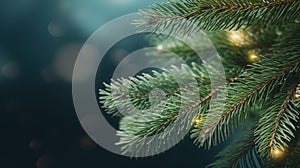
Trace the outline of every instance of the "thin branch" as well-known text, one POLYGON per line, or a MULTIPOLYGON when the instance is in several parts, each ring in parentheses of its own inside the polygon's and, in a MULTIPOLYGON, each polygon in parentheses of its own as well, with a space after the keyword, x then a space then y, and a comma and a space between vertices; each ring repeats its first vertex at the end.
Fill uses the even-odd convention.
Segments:
POLYGON ((231 161, 229 165, 228 164, 227 168, 232 168, 239 160, 241 158, 247 154, 254 146, 255 148, 255 142, 251 142, 253 143, 249 144, 249 146, 238 155, 235 159, 231 161))
POLYGON ((219 9, 223 11, 235 9, 241 10, 250 9, 264 8, 269 7, 275 7, 284 5, 298 1, 299 0, 284 0, 286 1, 278 2, 269 3, 255 4, 242 4, 236 5, 229 3, 225 3, 225 6, 210 6, 200 7, 202 8, 188 15, 181 15, 179 16, 183 17, 187 19, 191 19, 189 18, 194 17, 198 15, 199 15, 208 10, 212 10, 219 9))
MULTIPOLYGON (((148 94, 144 94, 135 96, 133 96, 133 98, 137 98, 137 99, 141 98, 150 97, 161 97, 165 95, 165 94, 161 93, 160 94, 156 93, 157 94, 149 93, 148 94)), ((166 95, 167 94, 172 94, 178 93, 186 89, 190 89, 192 88, 191 86, 187 86, 187 87, 175 89, 174 90, 170 90, 166 91, 166 95)))
POLYGON ((238 0, 234 0, 202 1, 198 0, 194 1, 184 0, 182 1, 171 1, 168 3, 157 4, 147 9, 141 11, 143 18, 137 22, 138 25, 153 28, 156 30, 160 29, 167 30, 170 28, 172 33, 187 34, 193 34, 194 31, 203 30, 207 31, 224 30, 236 30, 241 28, 245 29, 251 27, 263 26, 263 28, 272 24, 277 24, 294 23, 294 21, 300 15, 299 10, 300 0, 277 0, 257 1, 253 2, 249 1, 245 2, 238 0))
POLYGON ((201 134, 200 138, 207 137, 205 136, 209 133, 218 125, 227 117, 231 114, 238 108, 242 105, 254 95, 256 94, 268 85, 272 83, 274 81, 278 79, 283 76, 296 66, 299 62, 300 61, 298 58, 293 65, 287 68, 285 68, 281 74, 275 76, 266 82, 262 84, 250 93, 244 97, 241 101, 232 106, 226 113, 222 115, 220 119, 215 122, 215 123, 205 130, 203 134, 201 134))
POLYGON ((283 104, 282 108, 280 112, 277 120, 275 126, 274 131, 273 131, 269 146, 272 147, 273 145, 274 140, 277 132, 280 125, 280 122, 283 116, 287 109, 288 103, 289 105, 290 99, 291 97, 294 92, 295 88, 296 88, 297 84, 294 84, 290 91, 288 91, 287 96, 283 104))
POLYGON ((193 104, 188 107, 184 110, 175 114, 169 118, 164 122, 160 124, 160 127, 165 127, 169 122, 182 115, 198 107, 202 104, 206 103, 209 100, 221 89, 225 87, 229 84, 233 82, 237 81, 237 78, 229 78, 227 82, 226 82, 222 85, 211 91, 208 95, 201 99, 197 101, 193 104))

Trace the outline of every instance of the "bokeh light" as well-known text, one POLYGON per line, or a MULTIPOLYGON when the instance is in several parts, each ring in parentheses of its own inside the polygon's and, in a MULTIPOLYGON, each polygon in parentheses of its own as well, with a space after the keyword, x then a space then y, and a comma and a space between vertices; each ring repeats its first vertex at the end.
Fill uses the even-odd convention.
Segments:
POLYGON ((49 34, 53 36, 54 37, 60 37, 64 35, 65 31, 65 27, 63 25, 56 22, 50 22, 48 26, 48 28, 49 34))
POLYGON ((83 150, 84 150, 90 151, 96 149, 97 145, 98 146, 88 135, 83 135, 85 136, 81 137, 80 141, 80 145, 83 150))
POLYGON ((12 62, 8 62, 1 67, 1 72, 3 76, 9 79, 11 79, 16 78, 19 74, 20 72, 18 66, 17 67, 16 63, 12 62))
POLYGON ((73 70, 76 58, 79 52, 82 45, 79 43, 71 43, 61 47, 56 54, 54 61, 54 69, 58 76, 62 79, 71 83, 72 79, 73 70))
POLYGON ((42 146, 43 146, 41 141, 37 139, 32 139, 29 144, 30 149, 36 152, 40 152, 42 148, 42 146))
POLYGON ((277 148, 274 147, 274 149, 272 146, 271 151, 271 157, 274 159, 280 159, 284 157, 285 155, 285 151, 281 149, 277 148))
POLYGON ((110 57, 112 58, 115 65, 119 64, 120 61, 130 53, 125 49, 121 48, 119 48, 113 51, 113 55, 110 57))
POLYGON ((158 45, 157 48, 159 50, 163 50, 163 46, 162 45, 158 45))
POLYGON ((236 46, 240 46, 244 45, 248 37, 246 35, 243 31, 229 31, 227 35, 228 39, 228 40, 232 45, 236 46))
POLYGON ((55 164, 55 162, 53 158, 49 156, 45 156, 47 155, 39 157, 36 163, 36 167, 39 168, 52 168, 56 167, 55 164))
POLYGON ((44 68, 43 69, 41 72, 41 75, 43 79, 47 82, 53 82, 57 81, 59 77, 58 76, 54 69, 55 68, 51 65, 49 65, 44 68))

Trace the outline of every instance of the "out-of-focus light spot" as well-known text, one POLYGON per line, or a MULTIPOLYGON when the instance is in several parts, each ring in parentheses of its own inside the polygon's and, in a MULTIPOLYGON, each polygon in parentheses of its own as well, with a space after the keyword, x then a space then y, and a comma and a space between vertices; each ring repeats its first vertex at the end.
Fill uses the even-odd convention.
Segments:
POLYGON ((19 70, 18 66, 14 63, 13 62, 9 62, 5 64, 1 67, 1 72, 4 77, 11 79, 16 78, 19 74, 19 70))
POLYGON ((30 149, 36 152, 39 152, 41 150, 42 146, 42 142, 36 139, 32 139, 29 144, 30 149))
POLYGON ((94 149, 98 146, 97 145, 90 137, 86 135, 86 136, 81 137, 80 142, 80 147, 85 150, 89 150, 89 151, 94 149))
POLYGON ((162 45, 158 45, 157 48, 157 50, 163 50, 163 46, 162 45))
POLYGON ((81 44, 76 43, 72 43, 62 47, 63 48, 59 49, 55 57, 54 64, 54 70, 58 76, 59 77, 64 80, 70 82, 72 81, 73 73, 73 71, 75 64, 76 59, 81 49, 81 53, 84 58, 84 60, 80 63, 80 67, 76 67, 81 70, 78 70, 76 76, 76 82, 79 82, 84 80, 89 79, 94 72, 91 72, 90 68, 88 68, 94 65, 99 63, 95 62, 95 57, 98 57, 100 51, 94 46, 92 44, 86 45, 82 48, 81 44))
POLYGON ((65 27, 61 24, 54 22, 50 22, 48 26, 48 30, 49 34, 53 36, 54 37, 60 37, 64 35, 65 31, 65 27))
POLYGON ((72 75, 74 66, 76 59, 81 47, 81 44, 75 43, 70 44, 66 45, 59 49, 55 57, 54 64, 54 69, 58 76, 62 79, 66 81, 71 82, 72 80, 72 75))
POLYGON ((119 64, 120 61, 130 53, 126 50, 122 48, 118 48, 120 49, 116 49, 113 53, 113 57, 112 55, 113 61, 116 65, 119 64))
POLYGON ((285 154, 284 150, 276 148, 272 148, 271 150, 271 154, 272 158, 277 159, 278 159, 284 156, 285 154))
POLYGON ((56 74, 54 69, 53 66, 48 66, 44 68, 41 73, 42 78, 47 82, 52 82, 56 81, 58 77, 57 74, 56 74))
POLYGON ((41 158, 40 156, 36 162, 36 167, 39 168, 53 168, 55 167, 55 163, 54 159, 48 156, 41 156, 41 158))
POLYGON ((228 41, 234 45, 236 46, 240 46, 244 44, 245 44, 245 43, 247 39, 248 38, 244 32, 240 31, 229 31, 227 35, 228 37, 228 41))
POLYGON ((276 35, 281 36, 283 33, 283 31, 277 28, 276 31, 276 35))
POLYGON ((260 58, 259 53, 253 50, 252 50, 248 52, 248 59, 250 63, 252 63, 257 62, 260 58))
POLYGON ((74 82, 80 82, 88 79, 97 72, 92 72, 91 68, 87 68, 90 67, 98 67, 99 65, 100 64, 96 61, 100 54, 100 53, 99 49, 95 46, 91 44, 87 44, 89 45, 85 45, 81 50, 81 56, 85 57, 84 58, 84 61, 82 61, 79 63, 81 64, 76 67, 80 69, 80 71, 77 71, 76 78, 73 80, 78 80, 74 82))
POLYGON ((204 120, 202 116, 197 116, 197 117, 193 119, 193 122, 195 126, 197 126, 201 124, 201 122, 202 124, 204 120))

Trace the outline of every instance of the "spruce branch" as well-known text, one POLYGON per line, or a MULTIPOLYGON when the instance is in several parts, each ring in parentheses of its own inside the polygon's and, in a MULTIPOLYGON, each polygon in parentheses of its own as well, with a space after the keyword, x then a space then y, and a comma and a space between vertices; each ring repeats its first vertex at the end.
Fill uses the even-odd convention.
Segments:
POLYGON ((206 123, 203 127, 202 131, 196 139, 195 142, 202 146, 206 144, 207 147, 217 144, 227 138, 230 134, 237 127, 242 115, 247 116, 247 109, 250 104, 263 104, 270 99, 270 96, 273 91, 281 87, 285 86, 286 81, 290 81, 294 74, 300 70, 300 65, 299 52, 300 54, 299 40, 292 40, 280 51, 273 50, 271 54, 267 54, 257 63, 250 66, 245 73, 245 78, 239 80, 239 83, 234 83, 227 87, 227 102, 225 106, 225 110, 220 116, 220 111, 213 111, 207 110, 210 116, 206 118, 206 123))
POLYGON ((129 112, 136 111, 136 108, 142 110, 146 109, 150 107, 149 99, 159 99, 170 98, 170 100, 176 97, 179 99, 181 96, 177 94, 181 91, 191 90, 191 88, 198 88, 198 84, 202 86, 199 90, 199 95, 205 95, 209 93, 210 89, 207 85, 210 83, 208 74, 202 66, 196 65, 192 68, 193 72, 186 67, 176 68, 178 67, 172 67, 170 70, 164 69, 163 72, 153 71, 153 75, 145 74, 135 77, 130 77, 129 79, 121 78, 116 81, 112 81, 110 85, 105 83, 105 89, 99 89, 100 101, 110 114, 118 115, 118 110, 125 110, 129 112), (175 77, 176 75, 182 81, 184 81, 184 85, 180 86, 178 84, 175 77), (161 89, 163 92, 156 92, 152 93, 153 89, 161 89), (191 81, 193 77, 198 83, 191 81))
MULTIPOLYGON (((191 64, 192 62, 196 62, 199 64, 202 62, 198 55, 197 55, 193 49, 183 42, 175 38, 168 37, 163 35, 159 35, 157 36, 150 36, 146 39, 150 42, 150 45, 155 46, 160 46, 165 50, 159 50, 148 52, 147 55, 156 56, 157 56, 157 62, 163 61, 166 62, 171 65, 177 62, 178 62, 178 58, 173 56, 175 54, 181 58, 188 64, 191 64), (164 60, 168 59, 168 61, 164 60), (167 50, 168 52, 165 51, 167 50)), ((198 43, 197 47, 204 47, 203 46, 199 40, 202 38, 196 35, 189 39, 189 42, 193 44, 198 43)), ((205 53, 202 48, 201 49, 201 53, 205 53)))
MULTIPOLYGON (((234 105, 230 107, 230 108, 227 112, 223 114, 221 118, 218 120, 211 126, 206 130, 205 129, 205 133, 201 135, 201 137, 205 137, 207 133, 208 133, 224 120, 226 118, 230 115, 236 110, 250 99, 256 94, 257 94, 264 88, 280 78, 284 75, 296 65, 294 65, 288 68, 284 69, 284 72, 280 74, 275 76, 266 82, 262 84, 255 89, 247 95, 244 98, 234 105)), ((297 64, 299 63, 298 61, 297 64)))
POLYGON ((269 146, 272 148, 273 146, 273 144, 275 140, 276 135, 279 131, 279 128, 281 124, 281 121, 285 118, 283 118, 288 109, 287 109, 289 105, 291 98, 293 95, 293 94, 295 91, 297 84, 296 82, 293 87, 288 92, 285 100, 282 106, 277 119, 274 130, 272 134, 272 135, 269 146))
POLYGON ((296 127, 295 124, 299 122, 299 114, 300 116, 299 109, 300 101, 292 98, 295 89, 295 85, 290 88, 289 92, 281 93, 277 94, 274 98, 274 100, 263 114, 263 115, 259 121, 257 129, 255 130, 256 140, 256 144, 258 145, 259 153, 264 156, 269 156, 270 151, 273 149, 279 149, 283 151, 289 151, 289 144, 295 136, 296 127))
POLYGON ((227 168, 231 168, 232 167, 236 164, 237 164, 238 161, 250 151, 253 150, 254 146, 255 148, 255 143, 253 142, 251 143, 250 143, 248 147, 241 152, 235 159, 231 161, 229 165, 228 164, 227 168))
MULTIPOLYGON (((242 166, 249 167, 253 166, 257 167, 261 167, 262 161, 257 161, 260 160, 259 156, 256 156, 255 142, 249 143, 245 143, 247 144, 246 146, 244 142, 243 142, 241 147, 239 143, 239 147, 240 147, 238 150, 234 149, 235 154, 234 155, 232 149, 223 149, 228 153, 223 152, 218 154, 217 157, 221 157, 221 159, 219 159, 214 163, 207 166, 207 168, 216 168, 223 167, 230 168, 242 166), (248 159, 252 162, 250 163, 248 163, 244 160, 248 159), (228 154, 229 152, 233 154, 234 156, 228 154), (230 156, 230 159, 228 159, 228 156, 230 156), (250 158, 251 156, 251 160, 250 158)), ((236 146, 237 144, 238 143, 234 143, 233 146, 236 146)))
MULTIPOLYGON (((117 134, 120 138, 118 145, 121 145, 123 153, 130 153, 131 156, 136 156, 139 152, 150 153, 154 152, 151 146, 155 146, 157 150, 161 149, 166 146, 162 144, 169 144, 168 138, 173 134, 179 134, 190 128, 192 119, 198 112, 198 109, 191 104, 199 98, 199 93, 209 92, 210 89, 204 84, 199 91, 198 87, 198 83, 207 82, 208 78, 206 72, 199 68, 193 67, 194 73, 186 66, 179 67, 181 68, 174 67, 168 70, 166 69, 161 72, 154 71, 153 75, 145 74, 127 79, 119 79, 118 81, 114 81, 103 90, 100 90, 100 100, 111 113, 118 114, 118 110, 125 110, 129 114, 122 118, 120 124, 120 128, 117 134), (153 94, 153 89, 161 89, 163 93, 158 92, 153 94), (177 84, 178 80, 182 81, 183 85, 177 84), (174 128, 171 124, 179 126, 178 128, 174 128), (194 77, 199 80, 191 81, 194 77), (154 138, 154 136, 159 136, 159 138, 154 138)), ((180 138, 179 136, 175 136, 173 137, 180 138)))
POLYGON ((162 132, 160 136, 161 142, 155 142, 158 149, 162 145, 160 144, 168 143, 167 139, 172 133, 184 130, 190 128, 192 120, 197 114, 207 106, 211 98, 219 92, 223 88, 231 82, 233 82, 237 79, 232 78, 222 85, 216 88, 211 90, 207 72, 203 69, 203 65, 193 64, 192 71, 189 70, 185 67, 178 68, 174 67, 169 70, 165 70, 161 73, 155 71, 153 76, 146 74, 128 79, 120 79, 111 83, 111 85, 107 85, 106 90, 100 90, 100 100, 108 110, 112 111, 116 114, 117 109, 126 109, 130 115, 123 117, 120 123, 120 130, 117 132, 120 137, 120 141, 117 145, 122 145, 122 150, 126 153, 134 152, 132 154, 134 157, 137 148, 144 148, 150 145, 148 141, 155 141, 148 138, 162 132), (185 82, 184 87, 177 88, 176 80, 171 76, 175 75, 185 82), (164 89, 165 94, 154 94, 150 91, 156 88, 164 89), (149 99, 151 98, 158 99, 158 103, 153 106, 149 106, 149 99), (189 82, 188 78, 192 78, 190 77, 197 79, 197 83, 189 82), (170 126, 172 124, 181 126, 176 129, 170 126), (160 97, 164 97, 167 99, 160 101, 160 97), (137 113, 135 107, 141 107, 137 113), (195 97, 199 91, 199 97, 195 97), (133 106, 130 107, 130 102, 133 106))
MULTIPOLYGON (((122 149, 124 152, 135 153, 137 148, 143 148, 146 146, 154 146, 148 143, 156 140, 150 139, 152 140, 147 141, 148 138, 156 134, 163 133, 159 137, 159 142, 156 141, 156 150, 160 148, 162 144, 168 143, 168 139, 173 133, 171 132, 178 132, 178 134, 190 126, 195 116, 207 109, 208 103, 213 96, 215 95, 227 85, 235 80, 232 79, 223 85, 217 88, 212 90, 208 95, 194 102, 189 102, 187 105, 180 109, 177 108, 178 105, 172 104, 174 105, 168 104, 171 108, 165 107, 163 112, 160 114, 153 115, 153 111, 158 111, 155 109, 151 108, 151 113, 145 112, 132 116, 127 116, 122 119, 121 124, 120 131, 117 132, 120 137, 120 142, 117 144, 123 146, 122 149), (171 124, 181 125, 180 128, 174 128, 171 124)), ((152 151, 149 148, 147 151, 148 152, 152 151)))
POLYGON ((254 141, 253 128, 255 122, 251 121, 245 123, 245 127, 239 130, 240 132, 244 132, 242 136, 232 141, 229 146, 224 148, 222 151, 217 154, 216 158, 218 158, 215 162, 208 165, 207 168, 214 168, 225 167, 229 168, 246 167, 255 167, 257 168, 266 166, 265 159, 265 158, 259 156, 257 152, 257 148, 254 141))
POLYGON ((176 33, 177 28, 182 28, 186 34, 198 29, 206 30, 210 31, 215 30, 236 30, 240 28, 257 27, 264 26, 268 24, 279 24, 292 23, 300 14, 299 10, 300 2, 299 0, 277 0, 269 1, 257 0, 253 1, 225 0, 218 1, 210 0, 184 0, 182 1, 170 1, 167 3, 156 4, 147 9, 140 11, 140 12, 144 19, 138 21, 137 24, 147 27, 164 30, 171 27, 176 29, 171 29, 176 33), (197 28, 193 27, 194 23, 197 28))
MULTIPOLYGON (((196 30, 236 30, 242 28, 249 30, 250 39, 245 39, 253 43, 242 45, 236 45, 225 39, 224 32, 209 32, 221 56, 222 61, 225 66, 227 82, 210 89, 210 78, 203 65, 207 63, 200 61, 191 48, 183 43, 173 43, 174 39, 163 41, 156 41, 156 45, 165 44, 167 49, 181 55, 184 60, 192 65, 191 69, 184 67, 175 67, 159 71, 153 71, 152 75, 144 74, 126 79, 122 78, 105 85, 105 89, 100 90, 100 101, 111 115, 120 115, 119 111, 126 111, 129 115, 122 116, 119 130, 116 134, 121 138, 117 145, 121 145, 122 153, 130 153, 132 157, 142 153, 154 154, 161 149, 166 148, 165 144, 180 140, 191 127, 195 116, 201 116, 201 123, 195 126, 191 135, 199 146, 205 146, 209 148, 225 140, 239 127, 242 120, 246 119, 251 112, 252 106, 265 109, 263 113, 255 111, 255 115, 260 113, 261 117, 258 121, 251 121, 257 126, 253 136, 253 131, 247 130, 248 136, 232 145, 218 155, 222 158, 209 166, 222 168, 225 164, 229 167, 259 167, 270 166, 264 164, 266 156, 270 153, 270 148, 279 148, 285 150, 293 150, 291 157, 298 156, 297 147, 291 149, 290 144, 295 138, 296 125, 299 121, 299 114, 300 100, 293 99, 294 87, 289 87, 299 75, 300 69, 300 34, 293 34, 299 30, 299 24, 294 21, 300 16, 300 0, 247 0, 243 1, 237 0, 190 0, 176 1, 172 0, 167 3, 158 4, 140 12, 144 18, 137 24, 159 30, 169 30, 173 33, 191 34, 196 30), (245 67, 246 61, 236 57, 245 56, 245 52, 254 49, 260 51, 260 61, 245 67), (214 104, 217 108, 210 106, 219 93, 223 93, 225 88, 227 96, 225 101, 221 101, 214 104), (293 27, 285 29, 283 34, 273 31, 281 26, 277 24, 283 24, 287 27, 293 27), (178 78, 186 83, 183 86, 177 83, 178 78), (197 80, 190 80, 191 77, 197 80)), ((193 43, 198 44, 199 39, 195 38, 193 43)), ((164 52, 159 56, 165 56, 164 52)))

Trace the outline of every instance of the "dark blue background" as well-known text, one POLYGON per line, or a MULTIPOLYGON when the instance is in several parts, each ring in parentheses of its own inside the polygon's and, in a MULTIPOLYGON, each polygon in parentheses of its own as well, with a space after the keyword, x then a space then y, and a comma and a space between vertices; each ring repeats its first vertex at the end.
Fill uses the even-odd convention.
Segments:
MULTIPOLYGON (((90 35, 98 28, 110 20, 119 16, 137 11, 138 9, 145 8, 155 1, 146 0, 90 0, 86 1, 82 0, 0 0, 0 113, 0 167, 6 168, 17 167, 29 168, 34 167, 42 168, 61 167, 66 168, 71 167, 75 168, 126 167, 202 167, 212 161, 216 152, 206 151, 197 148, 188 137, 170 150, 157 156, 139 159, 132 159, 116 155, 96 145, 85 133, 78 120, 73 106, 70 80, 75 59, 80 48, 90 35)), ((125 49, 116 49, 115 52, 126 53, 125 49)), ((136 44, 128 42, 129 46, 134 48, 136 44)))

